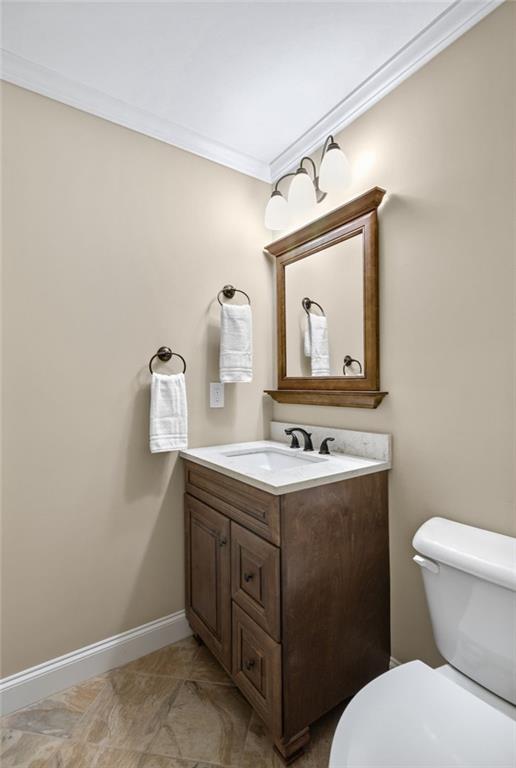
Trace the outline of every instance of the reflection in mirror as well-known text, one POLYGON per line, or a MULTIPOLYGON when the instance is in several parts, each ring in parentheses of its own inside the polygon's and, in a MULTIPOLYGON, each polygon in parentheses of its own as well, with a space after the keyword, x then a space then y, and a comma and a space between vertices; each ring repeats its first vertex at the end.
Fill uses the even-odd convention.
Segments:
POLYGON ((286 356, 288 377, 360 377, 366 373, 362 368, 364 364, 364 271, 363 237, 361 233, 285 266, 286 356))

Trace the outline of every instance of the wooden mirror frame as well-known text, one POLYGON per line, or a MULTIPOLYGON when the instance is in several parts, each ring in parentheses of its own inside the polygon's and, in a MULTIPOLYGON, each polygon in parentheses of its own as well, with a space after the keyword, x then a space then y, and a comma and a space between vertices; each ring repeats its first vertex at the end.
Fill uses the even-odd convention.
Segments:
POLYGON ((278 390, 264 390, 278 402, 289 403, 376 408, 388 393, 379 391, 380 381, 379 358, 379 280, 378 257, 378 227, 377 210, 385 194, 385 190, 376 187, 305 226, 266 246, 265 253, 276 258, 277 314, 277 340, 278 390), (361 233, 363 234, 364 264, 364 375, 349 377, 287 377, 286 333, 285 270, 286 266, 361 233))

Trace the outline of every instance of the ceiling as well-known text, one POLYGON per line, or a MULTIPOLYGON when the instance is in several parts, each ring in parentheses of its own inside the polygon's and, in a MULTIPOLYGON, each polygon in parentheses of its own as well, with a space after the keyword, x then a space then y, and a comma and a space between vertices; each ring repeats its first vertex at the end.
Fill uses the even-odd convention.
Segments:
POLYGON ((2 42, 4 79, 267 181, 290 169, 296 158, 319 147, 328 133, 338 131, 497 6, 502 0, 419 0, 363 2, 154 2, 4 2, 2 42))

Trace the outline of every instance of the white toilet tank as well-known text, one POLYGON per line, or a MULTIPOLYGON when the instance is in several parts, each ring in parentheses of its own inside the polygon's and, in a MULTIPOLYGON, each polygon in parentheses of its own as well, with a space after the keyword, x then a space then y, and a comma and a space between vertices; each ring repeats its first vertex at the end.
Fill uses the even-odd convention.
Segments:
POLYGON ((429 520, 418 530, 413 540, 413 546, 420 555, 413 558, 421 567, 437 647, 449 664, 497 695, 516 705, 516 539, 437 517, 429 520))

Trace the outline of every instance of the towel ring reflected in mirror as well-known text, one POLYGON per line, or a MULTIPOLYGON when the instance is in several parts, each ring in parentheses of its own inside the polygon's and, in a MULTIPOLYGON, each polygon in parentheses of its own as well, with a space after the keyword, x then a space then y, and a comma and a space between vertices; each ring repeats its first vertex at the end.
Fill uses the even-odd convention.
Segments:
POLYGON ((317 302, 307 297, 304 297, 301 303, 307 315, 309 315, 311 307, 314 306, 318 307, 320 311, 322 316, 325 316, 325 313, 321 305, 317 302))
POLYGON ((175 356, 181 359, 183 363, 183 373, 185 373, 187 368, 185 359, 178 353, 173 352, 169 347, 163 346, 158 349, 158 350, 151 358, 149 362, 149 368, 151 375, 154 373, 152 366, 153 361, 157 358, 163 362, 168 362, 174 356, 175 356))
POLYGON ((229 284, 224 286, 218 294, 217 299, 221 307, 223 303, 221 300, 221 293, 225 298, 230 299, 234 298, 236 292, 243 294, 246 298, 250 306, 251 302, 249 296, 245 291, 236 288, 229 284))
POLYGON ((355 363, 359 366, 359 371, 362 375, 363 371, 362 365, 360 361, 351 357, 350 355, 345 355, 343 362, 343 375, 347 375, 346 369, 350 367, 355 363))

